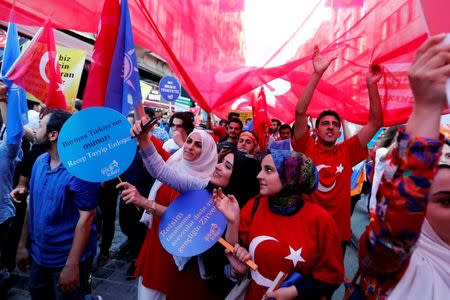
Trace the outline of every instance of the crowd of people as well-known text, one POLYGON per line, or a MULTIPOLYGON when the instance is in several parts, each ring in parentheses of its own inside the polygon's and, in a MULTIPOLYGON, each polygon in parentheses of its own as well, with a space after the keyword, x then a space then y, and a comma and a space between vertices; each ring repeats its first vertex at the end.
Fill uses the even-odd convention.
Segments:
MULTIPOLYGON (((4 296, 12 271, 17 267, 23 271, 30 267, 29 291, 32 299, 95 299, 90 286, 91 267, 104 265, 109 261, 118 204, 120 228, 128 239, 121 249, 130 261, 126 278, 138 278, 138 299, 331 299, 337 288, 346 281, 346 296, 361 299, 447 299, 450 294, 450 138, 440 134, 440 117, 447 105, 445 84, 450 75, 450 45, 441 45, 444 35, 430 37, 419 49, 409 72, 410 85, 415 101, 411 116, 405 125, 385 129, 374 149, 368 149, 368 144, 383 125, 383 109, 377 85, 383 75, 382 67, 372 65, 365 75, 370 104, 368 122, 355 134, 337 143, 344 122, 335 111, 325 110, 313 121, 306 113, 318 83, 335 58, 322 56, 317 48, 312 58, 313 72, 295 108, 295 121, 291 126, 273 118, 264 140, 256 134, 251 121, 245 126, 237 113, 231 112, 227 119, 216 123, 211 118, 198 125, 192 112, 161 113, 149 108, 128 116, 137 143, 134 161, 120 178, 99 184, 86 182, 71 175, 61 162, 57 145, 59 133, 63 125, 72 114, 66 111, 40 109, 39 104, 29 102, 29 118, 21 145, 8 142, 3 125, 0 146, 0 287, 4 296), (225 216, 228 224, 223 237, 235 248, 226 251, 219 243, 197 257, 185 258, 171 255, 161 245, 158 226, 166 209, 181 193, 204 188, 212 194, 215 207, 225 216), (358 244, 358 270, 353 279, 344 278, 344 256, 351 239, 351 179, 354 167, 363 161, 373 161, 372 174, 368 175, 370 221, 358 244), (160 121, 150 129, 142 126, 156 115, 160 121), (246 263, 251 260, 257 264, 258 269, 250 269, 246 263), (288 277, 282 282, 276 282, 281 271, 288 277)), ((7 88, 0 84, 2 121, 6 124, 7 88)), ((75 111, 81 110, 81 103, 77 103, 75 111)))

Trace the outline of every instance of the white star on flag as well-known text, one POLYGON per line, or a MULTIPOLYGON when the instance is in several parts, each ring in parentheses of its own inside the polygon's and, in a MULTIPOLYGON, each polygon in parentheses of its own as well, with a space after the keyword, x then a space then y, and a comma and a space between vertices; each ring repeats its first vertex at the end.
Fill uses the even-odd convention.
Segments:
POLYGON ((290 260, 293 262, 295 268, 297 263, 300 262, 305 262, 305 260, 301 257, 302 247, 295 251, 291 246, 289 246, 290 250, 290 255, 289 255, 284 258, 290 260))
POLYGON ((59 91, 63 93, 64 93, 64 88, 63 83, 56 83, 58 84, 58 88, 57 91, 59 91))
POLYGON ((344 168, 342 164, 340 164, 336 169, 336 173, 342 173, 342 172, 344 168))

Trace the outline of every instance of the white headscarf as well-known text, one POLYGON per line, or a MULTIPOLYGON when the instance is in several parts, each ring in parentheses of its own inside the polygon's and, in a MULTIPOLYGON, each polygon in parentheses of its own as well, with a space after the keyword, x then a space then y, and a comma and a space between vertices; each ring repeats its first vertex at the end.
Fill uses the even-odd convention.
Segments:
POLYGON ((397 299, 420 299, 434 300, 449 299, 450 295, 450 246, 445 243, 436 233, 425 218, 417 245, 411 258, 407 269, 401 279, 392 291, 388 295, 388 300, 397 299))
MULTIPOLYGON (((188 137, 195 133, 201 134, 202 151, 199 157, 194 161, 188 161, 183 158, 184 145, 171 156, 166 163, 173 168, 176 168, 178 172, 204 180, 210 179, 215 169, 217 162, 217 146, 212 136, 205 131, 195 129, 188 137)), ((148 196, 148 201, 155 201, 156 195, 159 189, 164 184, 158 180, 156 180, 153 185, 148 196)), ((140 221, 145 224, 150 228, 152 223, 152 215, 144 212, 140 221)))

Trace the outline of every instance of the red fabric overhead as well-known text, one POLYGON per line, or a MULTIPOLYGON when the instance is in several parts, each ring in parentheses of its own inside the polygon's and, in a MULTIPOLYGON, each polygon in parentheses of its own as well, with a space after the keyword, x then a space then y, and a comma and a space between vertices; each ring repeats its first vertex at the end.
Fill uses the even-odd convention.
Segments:
MULTIPOLYGON (((379 84, 381 93, 384 98, 385 125, 402 123, 407 119, 412 108, 413 99, 408 85, 406 73, 418 46, 426 37, 426 28, 418 1, 412 0, 365 0, 362 7, 346 7, 332 8, 323 1, 303 1, 293 0, 279 1, 239 0, 237 6, 229 7, 229 0, 129 0, 135 43, 155 52, 166 60, 189 93, 202 108, 224 117, 231 108, 251 109, 251 92, 265 84, 268 112, 270 117, 274 117, 288 123, 293 121, 295 104, 312 72, 310 56, 315 45, 319 46, 323 55, 330 55, 339 57, 325 73, 308 111, 314 117, 324 109, 336 109, 344 119, 360 124, 366 123, 368 116, 368 98, 365 86, 365 72, 372 63, 381 64, 386 72, 384 81, 379 84)), ((14 0, 19 16, 17 23, 40 25, 48 17, 57 28, 96 32, 104 1, 76 0, 65 3, 55 0, 14 0)), ((0 4, 0 18, 7 21, 12 0, 3 0, 0 4)))

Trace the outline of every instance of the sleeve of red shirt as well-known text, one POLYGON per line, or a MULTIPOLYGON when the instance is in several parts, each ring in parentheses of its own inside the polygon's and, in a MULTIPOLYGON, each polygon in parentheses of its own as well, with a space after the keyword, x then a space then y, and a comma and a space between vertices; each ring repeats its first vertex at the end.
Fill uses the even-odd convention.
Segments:
POLYGON ((351 165, 354 166, 366 159, 367 159, 368 155, 368 150, 367 145, 362 146, 358 136, 359 135, 355 135, 350 138, 351 139, 345 140, 342 144, 342 146, 346 148, 344 151, 349 154, 350 162, 351 160, 351 165))
POLYGON ((413 252, 414 246, 420 235, 421 227, 425 217, 428 196, 432 181, 436 171, 436 167, 443 141, 433 139, 415 138, 408 135, 401 129, 397 140, 398 146, 390 154, 388 158, 390 162, 386 167, 378 193, 381 197, 377 201, 377 208, 374 220, 368 225, 359 242, 358 252, 361 274, 361 286, 366 295, 376 294, 381 290, 382 294, 396 285, 406 268, 413 252))
POLYGON ((317 207, 321 212, 317 219, 316 226, 318 241, 318 247, 319 257, 315 267, 312 273, 314 279, 331 284, 340 284, 344 278, 344 268, 342 251, 340 237, 336 224, 329 213, 319 207, 317 207))
POLYGON ((150 138, 155 147, 155 148, 160 156, 162 157, 164 161, 167 161, 171 155, 170 154, 170 153, 166 151, 163 147, 163 142, 157 138, 153 135, 150 135, 150 138))
POLYGON ((240 242, 243 244, 240 246, 248 247, 249 245, 249 231, 252 219, 252 216, 251 216, 254 204, 255 198, 252 198, 247 202, 241 210, 240 213, 239 234, 240 242))
POLYGON ((291 144, 294 150, 294 151, 303 153, 307 155, 313 151, 315 143, 314 139, 310 136, 310 131, 305 132, 300 139, 295 139, 292 135, 291 140, 291 144))

